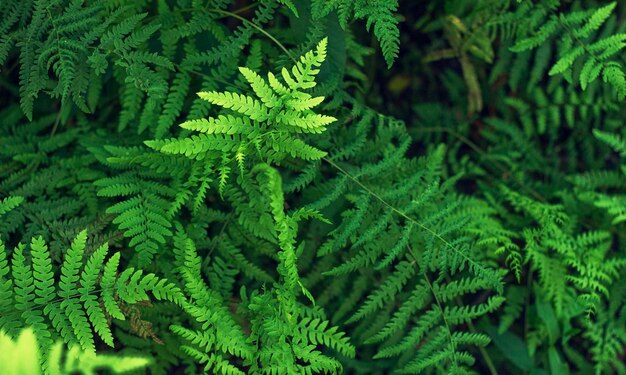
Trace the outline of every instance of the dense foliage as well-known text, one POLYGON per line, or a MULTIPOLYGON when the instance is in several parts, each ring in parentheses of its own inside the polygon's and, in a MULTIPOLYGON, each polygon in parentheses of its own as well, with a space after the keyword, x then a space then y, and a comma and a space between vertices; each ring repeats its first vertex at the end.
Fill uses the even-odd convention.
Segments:
POLYGON ((0 6, 0 373, 5 374, 127 372, 161 374, 391 374, 626 374, 626 130, 624 126, 626 18, 625 3, 579 0, 153 0, 2 0, 0 6))

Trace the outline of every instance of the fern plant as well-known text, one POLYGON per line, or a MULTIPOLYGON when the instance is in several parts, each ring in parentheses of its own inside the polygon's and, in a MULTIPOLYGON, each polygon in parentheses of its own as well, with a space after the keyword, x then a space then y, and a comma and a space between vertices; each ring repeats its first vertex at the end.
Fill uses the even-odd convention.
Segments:
POLYGON ((31 327, 38 339, 42 348, 49 349, 57 337, 71 346, 77 346, 87 353, 95 353, 95 341, 96 336, 109 346, 114 346, 113 336, 109 324, 109 318, 125 320, 125 316, 120 308, 120 303, 133 303, 148 299, 147 291, 151 291, 156 299, 164 299, 181 304, 182 296, 179 289, 152 274, 143 276, 141 271, 130 268, 118 275, 117 270, 120 259, 118 252, 105 262, 109 246, 103 245, 94 251, 83 265, 83 261, 87 232, 83 231, 77 235, 67 252, 60 268, 60 277, 56 282, 48 247, 42 237, 33 238, 28 249, 25 245, 20 244, 13 250, 10 264, 7 250, 2 242, 0 249, 0 272, 3 300, 1 308, 0 328, 11 336, 24 327, 31 327), (29 253, 31 261, 26 261, 29 253))
POLYGON ((558 31, 562 30, 563 36, 559 41, 559 47, 560 53, 558 59, 548 72, 551 75, 566 73, 570 78, 572 66, 581 56, 585 56, 579 73, 576 78, 583 90, 601 75, 603 80, 613 86, 619 98, 623 99, 626 95, 626 82, 621 64, 617 61, 611 59, 623 48, 624 40, 624 34, 618 34, 601 37, 591 43, 587 42, 592 36, 608 19, 616 6, 615 1, 600 8, 584 12, 579 12, 568 14, 553 15, 534 35, 519 41, 510 49, 515 52, 521 52, 541 45, 558 31))
POLYGON ((0 337, 0 372, 40 373, 103 372, 218 374, 602 374, 623 373, 625 305, 624 223, 626 216, 623 44, 626 27, 623 2, 499 0, 386 1, 346 0, 175 0, 161 1, 7 0, 0 3, 0 337))
POLYGON ((313 19, 319 19, 323 18, 333 11, 337 11, 340 24, 344 29, 351 19, 365 19, 368 31, 373 24, 373 31, 375 36, 378 40, 386 63, 390 67, 398 56, 399 50, 399 35, 398 22, 395 13, 398 7, 398 1, 370 1, 350 0, 326 1, 316 0, 311 3, 313 19))
POLYGON ((218 171, 220 191, 224 189, 234 163, 243 175, 246 167, 246 157, 255 152, 263 156, 268 163, 279 163, 288 156, 308 160, 319 160, 326 153, 303 142, 297 134, 317 134, 323 132, 329 124, 337 120, 332 117, 314 113, 312 109, 323 101, 324 97, 314 97, 303 91, 315 87, 314 79, 326 57, 327 40, 323 39, 318 45, 315 51, 311 51, 301 57, 300 61, 290 71, 284 67, 280 73, 286 84, 281 83, 274 74, 269 73, 267 81, 248 68, 243 67, 239 69, 258 98, 229 92, 199 92, 199 97, 209 102, 231 110, 239 115, 222 115, 215 118, 192 120, 180 124, 182 128, 203 133, 189 138, 145 142, 148 146, 168 154, 181 154, 196 160, 203 160, 206 173, 213 170, 218 171))
POLYGON ((44 362, 50 364, 47 373, 54 375, 71 374, 78 372, 85 374, 95 374, 99 370, 106 369, 116 374, 142 369, 150 361, 146 358, 134 357, 119 357, 98 355, 88 352, 82 352, 77 346, 65 353, 61 342, 54 344, 46 360, 42 360, 37 339, 32 329, 23 329, 15 341, 4 333, 0 333, 0 344, 3 350, 1 356, 4 372, 9 375, 41 374, 40 363, 44 362))

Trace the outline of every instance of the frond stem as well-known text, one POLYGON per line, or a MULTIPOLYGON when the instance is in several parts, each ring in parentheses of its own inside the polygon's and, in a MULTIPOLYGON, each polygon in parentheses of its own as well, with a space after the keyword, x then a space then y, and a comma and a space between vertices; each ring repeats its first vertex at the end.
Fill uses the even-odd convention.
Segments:
POLYGON ((297 65, 297 60, 293 56, 282 43, 262 28, 253 22, 237 14, 231 12, 218 9, 209 9, 208 12, 218 13, 230 16, 235 18, 243 22, 248 24, 267 37, 285 52, 286 55, 297 65))
POLYGON ((477 269, 486 270, 483 266, 475 261, 464 253, 456 248, 448 241, 439 234, 417 220, 407 215, 406 213, 395 207, 356 178, 347 171, 328 158, 324 157, 322 159, 347 177, 373 197, 406 220, 418 226, 432 235, 471 264, 477 269))

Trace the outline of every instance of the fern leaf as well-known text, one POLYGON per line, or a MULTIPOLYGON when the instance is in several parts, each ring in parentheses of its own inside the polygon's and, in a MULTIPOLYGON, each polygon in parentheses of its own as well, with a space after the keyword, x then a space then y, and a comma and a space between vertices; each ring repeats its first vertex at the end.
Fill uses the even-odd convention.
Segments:
POLYGON ((355 5, 355 18, 366 18, 366 25, 368 29, 374 24, 374 34, 380 42, 383 55, 389 68, 397 56, 399 51, 399 35, 398 22, 394 14, 398 7, 398 1, 373 0, 371 1, 358 1, 355 5))

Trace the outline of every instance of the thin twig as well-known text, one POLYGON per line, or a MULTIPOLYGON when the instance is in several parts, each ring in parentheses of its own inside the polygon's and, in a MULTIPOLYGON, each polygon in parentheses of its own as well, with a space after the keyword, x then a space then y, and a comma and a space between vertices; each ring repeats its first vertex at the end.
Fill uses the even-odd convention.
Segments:
POLYGON ((418 226, 432 235, 452 250, 462 257, 469 263, 470 263, 477 269, 486 270, 483 266, 477 263, 463 252, 454 247, 451 243, 444 238, 438 233, 434 231, 419 221, 409 216, 404 212, 392 205, 383 198, 361 182, 344 169, 328 158, 323 158, 323 160, 335 168, 360 187, 373 197, 381 202, 381 203, 406 220, 418 226))
POLYGON ((263 34, 271 40, 284 51, 287 56, 295 63, 297 63, 297 61, 284 45, 274 37, 262 28, 253 22, 249 20, 234 13, 217 9, 210 9, 209 12, 219 13, 227 15, 233 17, 242 21, 243 22, 248 24, 263 34))

